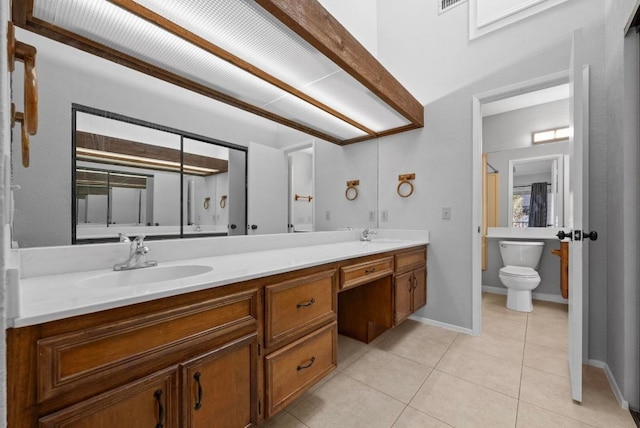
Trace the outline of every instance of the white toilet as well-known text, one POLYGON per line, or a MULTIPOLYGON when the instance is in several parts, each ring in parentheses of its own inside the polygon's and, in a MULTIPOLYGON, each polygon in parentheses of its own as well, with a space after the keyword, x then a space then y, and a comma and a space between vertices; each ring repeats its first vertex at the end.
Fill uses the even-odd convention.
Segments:
POLYGON ((512 310, 524 312, 531 312, 533 308, 532 301, 531 291, 537 287, 541 280, 536 269, 539 263, 545 243, 543 242, 511 241, 499 241, 499 246, 504 266, 499 272, 499 277, 502 283, 508 290, 506 307, 512 310))

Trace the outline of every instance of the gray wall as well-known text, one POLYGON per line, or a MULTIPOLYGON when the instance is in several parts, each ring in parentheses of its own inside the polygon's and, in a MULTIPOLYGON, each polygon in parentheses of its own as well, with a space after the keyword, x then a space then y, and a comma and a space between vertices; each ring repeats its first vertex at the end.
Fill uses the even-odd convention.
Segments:
POLYGON ((638 172, 638 102, 640 95, 638 88, 638 34, 632 29, 627 37, 623 39, 623 31, 636 0, 606 0, 606 63, 605 86, 607 94, 605 116, 607 123, 606 132, 607 150, 602 154, 606 161, 606 190, 608 210, 607 227, 601 246, 606 247, 608 264, 606 275, 607 289, 591 300, 592 306, 606 302, 607 316, 602 333, 606 344, 606 360, 624 396, 634 408, 639 406, 638 382, 640 377, 638 355, 638 263, 638 172))

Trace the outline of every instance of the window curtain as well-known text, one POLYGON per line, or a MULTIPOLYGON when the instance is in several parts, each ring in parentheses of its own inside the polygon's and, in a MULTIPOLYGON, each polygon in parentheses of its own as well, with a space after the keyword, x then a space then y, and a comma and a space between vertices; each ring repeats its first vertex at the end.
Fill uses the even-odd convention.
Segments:
POLYGON ((538 183, 533 183, 531 187, 530 208, 528 222, 529 227, 547 227, 547 182, 540 182, 538 183))

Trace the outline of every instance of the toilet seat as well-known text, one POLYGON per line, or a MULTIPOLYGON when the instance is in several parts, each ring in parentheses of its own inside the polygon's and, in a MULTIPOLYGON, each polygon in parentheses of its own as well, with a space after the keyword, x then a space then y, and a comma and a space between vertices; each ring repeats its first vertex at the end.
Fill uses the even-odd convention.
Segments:
POLYGON ((506 266, 501 268, 499 272, 500 274, 508 277, 525 278, 530 278, 532 279, 539 278, 538 272, 534 269, 529 267, 513 266, 506 266))

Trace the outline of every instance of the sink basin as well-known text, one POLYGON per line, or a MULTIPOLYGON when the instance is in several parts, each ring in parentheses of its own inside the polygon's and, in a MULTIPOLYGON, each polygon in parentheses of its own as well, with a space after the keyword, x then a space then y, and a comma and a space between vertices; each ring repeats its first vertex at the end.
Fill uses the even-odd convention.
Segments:
POLYGON ((130 270, 105 273, 81 280, 76 285, 80 287, 105 288, 136 286, 159 282, 181 279, 210 272, 214 268, 204 265, 178 265, 176 266, 167 266, 153 267, 130 270))

